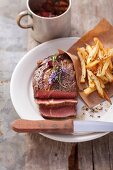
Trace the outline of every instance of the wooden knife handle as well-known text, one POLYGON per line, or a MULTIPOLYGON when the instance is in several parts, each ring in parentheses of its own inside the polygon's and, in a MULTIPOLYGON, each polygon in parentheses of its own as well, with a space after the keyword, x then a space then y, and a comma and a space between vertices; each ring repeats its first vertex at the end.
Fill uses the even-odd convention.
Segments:
POLYGON ((70 120, 53 121, 55 120, 29 120, 19 119, 12 122, 11 126, 13 130, 19 133, 32 132, 38 132, 49 133, 64 134, 68 134, 73 133, 73 120, 69 119, 70 120))

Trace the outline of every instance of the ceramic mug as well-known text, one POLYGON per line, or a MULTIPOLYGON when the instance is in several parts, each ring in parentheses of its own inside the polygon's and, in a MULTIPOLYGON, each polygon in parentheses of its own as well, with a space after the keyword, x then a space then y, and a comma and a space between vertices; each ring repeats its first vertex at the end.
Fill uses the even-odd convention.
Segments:
POLYGON ((67 9, 63 14, 53 17, 42 17, 38 15, 37 15, 33 12, 36 8, 36 6, 40 4, 45 2, 45 0, 27 0, 27 9, 29 10, 24 11, 19 13, 17 17, 17 24, 22 28, 26 29, 30 28, 31 30, 32 37, 37 41, 40 42, 44 42, 53 39, 62 37, 66 37, 70 35, 71 27, 71 0, 69 0, 69 5, 67 9), (21 23, 21 19, 25 16, 30 16, 32 20, 32 23, 28 25, 21 23))

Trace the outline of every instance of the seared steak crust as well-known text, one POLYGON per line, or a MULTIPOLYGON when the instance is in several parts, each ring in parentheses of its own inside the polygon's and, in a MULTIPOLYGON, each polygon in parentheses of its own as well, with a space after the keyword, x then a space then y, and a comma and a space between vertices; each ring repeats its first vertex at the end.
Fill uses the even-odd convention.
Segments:
POLYGON ((54 55, 50 56, 39 63, 33 75, 33 83, 34 97, 37 104, 39 104, 39 107, 41 115, 46 118, 65 118, 71 116, 71 117, 76 115, 76 110, 75 106, 77 103, 77 99, 76 101, 77 94, 75 76, 75 72, 73 67, 73 63, 69 56, 68 55, 64 53, 65 54, 54 55))
POLYGON ((58 90, 68 92, 75 92, 76 85, 75 78, 75 73, 73 68, 73 64, 70 58, 69 58, 66 53, 65 55, 54 56, 50 56, 44 60, 40 64, 36 69, 33 76, 33 87, 35 91, 40 90, 58 90), (55 58, 54 60, 53 62, 53 58, 55 58))

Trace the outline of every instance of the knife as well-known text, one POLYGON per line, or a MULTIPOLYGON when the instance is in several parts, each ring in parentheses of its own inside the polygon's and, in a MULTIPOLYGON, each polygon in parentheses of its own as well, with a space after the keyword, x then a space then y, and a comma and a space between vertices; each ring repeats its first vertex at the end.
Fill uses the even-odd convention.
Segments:
POLYGON ((82 121, 69 119, 67 120, 48 120, 29 120, 19 119, 12 122, 11 126, 13 130, 19 133, 31 132, 46 133, 66 134, 69 134, 77 132, 109 132, 113 131, 113 122, 109 122, 93 121, 82 121))

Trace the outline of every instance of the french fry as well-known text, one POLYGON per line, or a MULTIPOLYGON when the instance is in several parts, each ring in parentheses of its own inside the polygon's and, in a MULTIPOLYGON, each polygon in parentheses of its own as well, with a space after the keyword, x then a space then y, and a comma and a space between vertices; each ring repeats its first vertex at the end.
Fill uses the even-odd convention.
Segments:
POLYGON ((112 103, 109 97, 105 91, 104 92, 104 96, 107 101, 111 104, 112 104, 112 103))
POLYGON ((84 89, 84 94, 88 95, 95 91, 96 90, 96 86, 95 88, 87 87, 89 88, 84 89))
POLYGON ((112 72, 113 66, 112 61, 110 60, 109 68, 112 72))
POLYGON ((88 44, 86 44, 86 51, 89 53, 87 54, 91 53, 92 49, 92 47, 88 44))
POLYGON ((101 79, 104 83, 105 84, 109 82, 108 78, 105 76, 101 76, 98 78, 102 78, 101 79))
POLYGON ((99 49, 103 51, 104 53, 105 51, 104 47, 100 40, 96 37, 95 36, 94 41, 96 45, 98 41, 99 47, 99 49))
POLYGON ((100 81, 94 74, 93 76, 94 80, 97 90, 101 97, 106 99, 110 104, 111 102, 111 101, 109 97, 106 93, 103 88, 105 88, 104 83, 103 85, 102 81, 100 81))
POLYGON ((81 68, 82 70, 81 81, 79 82, 84 83, 85 82, 86 74, 85 62, 80 52, 78 50, 78 54, 81 64, 81 68))
POLYGON ((102 69, 101 75, 103 75, 104 76, 108 67, 109 67, 110 61, 111 58, 107 58, 105 61, 105 62, 102 69))
POLYGON ((108 54, 109 56, 113 56, 113 48, 108 50, 108 54))
POLYGON ((113 76, 108 69, 107 71, 106 69, 106 77, 108 78, 109 82, 113 82, 113 76))
POLYGON ((100 62, 98 67, 97 70, 97 76, 99 77, 103 76, 101 74, 103 66, 102 62, 100 62))
POLYGON ((95 86, 93 79, 92 81, 92 76, 90 71, 88 70, 87 69, 87 74, 89 87, 93 89, 95 86))
POLYGON ((80 60, 82 71, 81 79, 81 83, 85 83, 86 79, 88 80, 88 86, 87 88, 83 90, 84 94, 88 95, 97 90, 99 96, 105 99, 111 103, 111 101, 109 97, 105 91, 105 88, 106 84, 110 82, 110 83, 113 82, 113 65, 112 61, 113 53, 113 48, 109 48, 105 49, 102 43, 99 39, 95 37, 94 40, 94 45, 92 45, 86 44, 86 48, 82 47, 77 49, 78 51, 78 55, 80 60))
POLYGON ((85 61, 86 61, 88 54, 85 49, 84 47, 76 49, 81 53, 81 54, 84 60, 85 61))
POLYGON ((94 60, 94 61, 87 64, 86 67, 88 69, 89 69, 97 65, 100 61, 98 60, 94 60))
POLYGON ((105 88, 105 82, 101 80, 103 79, 99 78, 98 78, 100 82, 102 88, 105 88))
POLYGON ((79 51, 79 52, 87 54, 86 51, 87 50, 83 47, 79 48, 76 49, 79 51))
POLYGON ((99 55, 98 53, 99 59, 103 59, 104 57, 103 53, 100 49, 99 51, 99 55))
POLYGON ((93 61, 95 58, 98 52, 99 48, 99 43, 97 41, 96 45, 89 54, 87 61, 87 64, 93 61))
POLYGON ((96 88, 101 97, 104 98, 104 92, 101 86, 101 84, 98 78, 90 71, 91 77, 92 75, 92 80, 94 81, 96 88))

